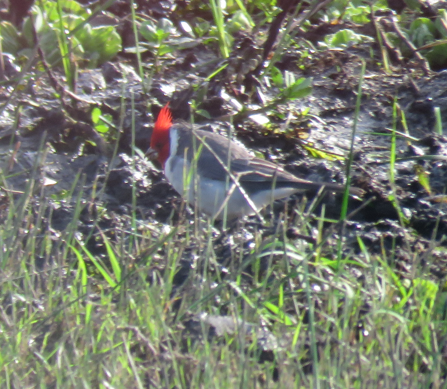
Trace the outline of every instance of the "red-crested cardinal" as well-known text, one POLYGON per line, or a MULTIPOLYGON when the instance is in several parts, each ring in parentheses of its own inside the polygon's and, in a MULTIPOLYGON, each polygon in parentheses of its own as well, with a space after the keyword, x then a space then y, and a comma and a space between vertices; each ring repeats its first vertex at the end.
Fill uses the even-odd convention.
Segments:
MULTIPOLYGON (((184 196, 190 205, 197 206, 198 210, 216 219, 222 219, 225 206, 229 220, 256 213, 277 199, 282 199, 302 190, 317 190, 323 187, 328 191, 343 192, 346 187, 338 184, 303 180, 284 170, 282 166, 253 156, 245 147, 218 134, 194 128, 189 123, 182 121, 173 122, 168 103, 160 112, 154 126, 148 155, 161 163, 166 177, 177 192, 184 196)), ((351 187, 349 191, 353 195, 362 196, 363 189, 351 187)))

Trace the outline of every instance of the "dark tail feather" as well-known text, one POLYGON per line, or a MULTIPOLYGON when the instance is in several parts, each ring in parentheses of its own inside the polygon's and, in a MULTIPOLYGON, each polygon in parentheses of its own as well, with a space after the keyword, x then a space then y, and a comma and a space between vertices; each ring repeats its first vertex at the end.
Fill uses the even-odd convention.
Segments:
MULTIPOLYGON (((343 185, 333 183, 329 183, 321 182, 322 183, 314 182, 307 182, 304 189, 311 190, 318 190, 323 187, 324 187, 325 190, 332 191, 339 193, 343 193, 345 190, 345 186, 343 185)), ((366 192, 362 189, 357 187, 351 187, 350 186, 349 191, 350 194, 355 196, 362 197, 365 193, 366 192)))

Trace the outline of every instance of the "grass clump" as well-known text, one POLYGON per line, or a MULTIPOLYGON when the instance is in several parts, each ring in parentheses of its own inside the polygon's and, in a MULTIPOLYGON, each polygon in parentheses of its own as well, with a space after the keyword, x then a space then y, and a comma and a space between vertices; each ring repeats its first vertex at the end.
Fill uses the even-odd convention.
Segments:
MULTIPOLYGON (((2 239, 1 344, 1 387, 33 387, 37 386, 70 387, 201 387, 214 388, 249 387, 321 387, 344 386, 423 387, 440 381, 443 374, 442 353, 445 335, 444 290, 426 276, 421 258, 416 255, 412 274, 404 275, 399 268, 398 256, 371 252, 359 236, 357 253, 342 247, 342 266, 332 259, 337 247, 327 244, 316 250, 315 243, 285 238, 282 227, 267 239, 257 230, 248 240, 241 235, 234 241, 230 262, 225 265, 207 227, 196 236, 187 224, 165 230, 138 222, 136 234, 132 232, 132 218, 121 218, 120 225, 106 231, 97 227, 92 237, 94 244, 78 231, 79 215, 86 211, 86 205, 75 197, 66 200, 73 204, 72 221, 64 231, 56 231, 51 227, 54 207, 44 188, 36 192, 39 180, 36 172, 24 194, 9 196, 9 206, 3 209, 2 239), (190 263, 186 276, 181 276, 187 258, 190 263)), ((292 223, 283 221, 284 228, 293 227, 306 235, 313 227, 310 219, 297 214, 292 223)))

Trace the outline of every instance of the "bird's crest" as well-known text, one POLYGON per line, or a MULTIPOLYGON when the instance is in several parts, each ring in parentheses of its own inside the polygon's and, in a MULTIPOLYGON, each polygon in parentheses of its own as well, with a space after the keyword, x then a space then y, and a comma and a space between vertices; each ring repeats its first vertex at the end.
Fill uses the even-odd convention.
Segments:
POLYGON ((169 130, 169 129, 172 125, 172 113, 169 107, 169 101, 161 110, 155 123, 154 128, 154 133, 164 132, 169 130))
POLYGON ((169 156, 170 148, 170 143, 169 130, 172 125, 172 115, 168 102, 161 110, 156 121, 154 125, 154 129, 152 135, 150 145, 151 149, 157 153, 157 158, 164 168, 165 163, 169 156))

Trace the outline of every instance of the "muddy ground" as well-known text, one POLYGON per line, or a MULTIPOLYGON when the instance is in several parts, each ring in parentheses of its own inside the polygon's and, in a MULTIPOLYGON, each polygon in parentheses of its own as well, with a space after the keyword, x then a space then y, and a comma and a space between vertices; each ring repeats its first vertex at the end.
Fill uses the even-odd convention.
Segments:
MULTIPOLYGON (((288 128, 281 132, 280 123, 274 123, 274 130, 267 130, 249 119, 234 124, 234 132, 240 141, 268 158, 284 164, 294 174, 307 179, 344 182, 344 164, 339 161, 312 158, 303 148, 297 132, 305 130, 307 139, 315 148, 345 156, 349 149, 362 59, 367 63, 363 86, 363 95, 356 137, 353 184, 367 190, 364 200, 376 198, 354 216, 355 228, 372 248, 385 237, 389 239, 400 236, 397 244, 409 243, 412 248, 417 241, 425 251, 430 238, 441 239, 446 232, 445 200, 435 195, 444 193, 447 182, 447 161, 443 159, 446 139, 434 133, 434 107, 440 107, 443 119, 447 122, 447 72, 434 73, 429 77, 418 75, 417 69, 393 68, 393 74, 387 74, 366 56, 367 48, 355 48, 348 50, 317 53, 303 61, 298 53, 290 53, 279 67, 295 72, 296 77, 313 77, 313 92, 309 98, 287 103, 277 109, 282 112, 310 107, 309 115, 298 123, 290 123, 288 128), (410 135, 419 141, 398 140, 398 158, 415 157, 396 164, 396 189, 400 205, 408 222, 406 227, 400 227, 398 214, 388 197, 391 192, 389 176, 390 139, 386 130, 391 128, 394 98, 405 114, 410 135), (415 173, 415 165, 420 165, 430 179, 431 195, 421 186, 415 173), (427 160, 426 155, 438 156, 427 160), (304 65, 303 71, 297 65, 304 65)), ((71 203, 64 201, 64 193, 71 190, 74 178, 81 172, 87 183, 83 188, 84 202, 91 199, 93 183, 99 195, 94 201, 106 208, 104 218, 126 214, 131 206, 132 181, 136 182, 138 215, 150 225, 175 224, 182 203, 178 195, 165 180, 161 171, 138 153, 133 162, 131 156, 132 109, 131 100, 135 105, 135 145, 143 152, 148 148, 154 116, 161 105, 172 99, 176 116, 188 116, 188 103, 184 97, 195 98, 190 84, 201 82, 208 70, 200 67, 200 58, 210 57, 209 48, 198 47, 176 57, 168 71, 154 75, 148 96, 143 93, 140 81, 129 65, 107 64, 101 69, 81 72, 78 85, 79 102, 67 99, 64 108, 55 96, 45 73, 32 73, 27 75, 21 91, 12 92, 13 86, 3 87, 0 101, 7 106, 3 108, 0 131, 3 160, 3 174, 7 177, 5 186, 8 190, 23 191, 37 158, 42 158, 39 150, 46 149, 45 158, 39 161, 41 179, 46 195, 55 197, 56 205, 50 222, 55 230, 62 229, 71 219, 71 203), (112 139, 102 140, 92 128, 89 112, 92 106, 93 101, 104 113, 111 113, 118 125, 122 103, 124 116, 116 157, 112 160, 114 144, 112 139), (196 56, 196 65, 185 71, 178 65, 192 55, 196 56)), ((218 119, 235 111, 220 93, 228 90, 231 77, 224 75, 203 102, 201 108, 207 110, 212 119, 196 116, 195 121, 222 132, 229 131, 230 124, 218 119)), ((327 195, 325 201, 331 217, 338 217, 340 198, 327 195)), ((354 199, 351 203, 351 211, 363 203, 354 199)), ((283 201, 278 203, 277 211, 283 209, 283 201)), ((55 76, 63 83, 62 77, 55 72, 55 76)), ((81 189, 79 185, 73 189, 76 193, 81 189)))
MULTIPOLYGON (((346 49, 314 52, 304 58, 301 52, 290 49, 276 65, 280 70, 293 72, 296 77, 313 77, 313 92, 308 98, 286 102, 277 110, 285 115, 309 108, 309 113, 301 118, 295 114, 285 128, 284 121, 272 115, 269 129, 248 118, 235 117, 232 125, 228 118, 235 113, 232 98, 246 103, 249 108, 256 109, 260 99, 249 89, 254 85, 241 74, 227 70, 220 73, 209 83, 204 79, 221 66, 214 47, 199 44, 163 60, 163 65, 146 84, 147 94, 136 72, 134 58, 124 55, 100 69, 80 72, 75 98, 65 95, 62 99, 55 97, 54 83, 45 72, 32 70, 23 75, 18 87, 13 83, 3 85, 0 90, 0 152, 2 156, 3 198, 7 205, 7 191, 18 198, 27 190, 31 177, 40 177, 33 188, 32 214, 42 217, 56 240, 73 220, 77 201, 81 202, 82 210, 77 223, 78 237, 94 255, 104 253, 104 246, 95 239, 99 232, 129 231, 130 216, 135 207, 132 203, 133 182, 136 196, 135 213, 141 228, 161 237, 167 227, 196 222, 200 217, 187 207, 165 179, 161 171, 143 156, 149 145, 153 122, 161 106, 170 101, 176 117, 189 118, 191 101, 201 98, 199 108, 208 112, 209 119, 196 113, 194 122, 226 134, 231 129, 237 139, 266 158, 282 163, 294 174, 307 179, 340 182, 345 181, 345 163, 339 159, 316 158, 303 148, 303 139, 317 149, 346 157, 349 150, 362 63, 366 63, 359 118, 356 136, 352 183, 367 192, 363 199, 351 199, 349 212, 355 212, 346 226, 346 249, 352 254, 359 252, 357 236, 361 238, 371 253, 392 252, 404 278, 411 273, 413 258, 422 258, 435 280, 444 279, 447 268, 444 236, 447 232, 446 199, 442 196, 447 187, 447 139, 435 133, 434 107, 440 107, 443 123, 447 123, 447 72, 425 75, 416 63, 396 64, 388 74, 371 54, 372 43, 346 49), (402 213, 401 217, 390 199, 392 191, 389 179, 390 139, 388 129, 393 127, 393 104, 395 100, 405 115, 409 134, 416 139, 398 139, 395 192, 402 213), (110 115, 117 129, 102 137, 93 128, 90 113, 95 106, 110 115), (421 185, 415 172, 416 165, 429 177, 431 194, 421 185), (45 212, 39 213, 42 197, 49 206, 45 212), (135 128, 135 148, 132 152, 132 128, 135 128)), ((222 225, 215 225, 214 251, 222 268, 241 253, 234 253, 234 240, 243 241, 247 254, 258 229, 266 236, 276 229, 277 220, 282 219, 288 237, 293 238, 298 217, 295 209, 306 212, 317 194, 307 193, 275 204, 264 212, 265 225, 255 217, 243 221, 225 235, 221 235, 222 225)), ((318 217, 324 208, 325 217, 337 219, 340 213, 341 197, 327 194, 311 212, 318 217)), ((194 263, 195 246, 192 242, 190 249, 184 250, 180 268, 173 282, 181 285, 194 263)), ((245 57, 247 38, 250 50, 256 45, 251 38, 242 37, 233 52, 234 70, 245 57)), ((56 68, 51 74, 60 85, 64 85, 63 75, 56 68)), ((272 100, 278 91, 273 87, 262 90, 272 100)), ((336 242, 338 232, 334 230, 327 245, 336 242)), ((178 233, 173 239, 184 240, 184 235, 178 233)), ((10 67, 10 77, 19 75, 10 67)), ((406 131, 399 122, 398 131, 406 131)))

